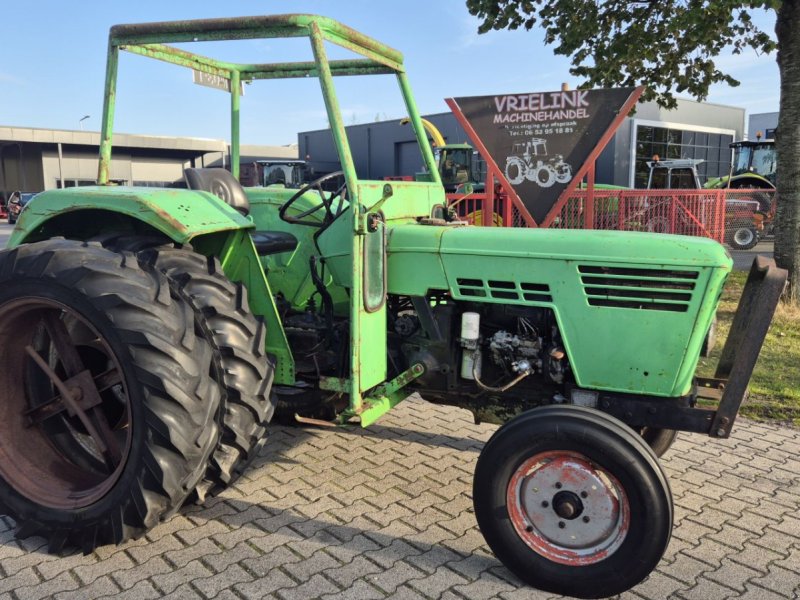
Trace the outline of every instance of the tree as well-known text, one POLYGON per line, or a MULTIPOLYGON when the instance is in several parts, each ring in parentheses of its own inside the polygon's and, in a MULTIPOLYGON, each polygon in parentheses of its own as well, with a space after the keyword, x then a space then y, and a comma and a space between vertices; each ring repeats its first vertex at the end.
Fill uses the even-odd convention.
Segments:
POLYGON ((790 272, 789 300, 800 304, 800 0, 743 2, 739 1, 679 0, 633 2, 626 0, 466 0, 468 11, 480 19, 479 34, 495 29, 530 29, 539 24, 544 31, 546 44, 555 44, 555 53, 572 57, 570 74, 582 78, 584 87, 647 85, 643 100, 654 100, 668 109, 677 106, 673 92, 690 94, 700 100, 706 99, 711 84, 721 82, 737 87, 740 82, 717 67, 715 61, 724 50, 739 54, 748 49, 765 54, 776 50, 781 82, 780 114, 776 137, 778 194, 775 249, 776 262, 790 272), (752 21, 752 10, 766 9, 776 14, 775 40, 752 21))

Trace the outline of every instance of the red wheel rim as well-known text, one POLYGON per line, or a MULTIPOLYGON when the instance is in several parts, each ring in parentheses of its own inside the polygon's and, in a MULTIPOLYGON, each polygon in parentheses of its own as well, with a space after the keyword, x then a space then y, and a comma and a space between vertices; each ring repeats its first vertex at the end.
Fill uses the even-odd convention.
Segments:
POLYGON ((522 540, 535 552, 556 563, 573 566, 583 566, 600 562, 619 548, 628 533, 630 519, 629 501, 622 486, 615 477, 580 453, 565 451, 550 451, 537 454, 523 462, 512 475, 507 488, 507 507, 513 527, 522 540))

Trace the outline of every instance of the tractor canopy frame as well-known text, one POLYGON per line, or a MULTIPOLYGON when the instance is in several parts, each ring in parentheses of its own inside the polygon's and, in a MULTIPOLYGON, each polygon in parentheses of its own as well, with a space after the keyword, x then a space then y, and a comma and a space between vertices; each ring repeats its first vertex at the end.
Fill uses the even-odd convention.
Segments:
POLYGON ((109 179, 119 51, 122 50, 224 78, 230 81, 231 109, 231 171, 238 179, 240 148, 240 99, 242 82, 269 79, 316 77, 320 79, 323 97, 336 146, 349 189, 356 191, 356 173, 332 79, 336 76, 395 74, 425 163, 435 182, 439 183, 432 152, 426 140, 424 129, 405 72, 402 53, 330 18, 301 14, 208 19, 117 25, 110 29, 102 125, 98 184, 109 184, 109 179), (272 63, 236 63, 218 60, 168 45, 174 43, 220 41, 295 37, 309 37, 315 61, 272 63), (325 40, 351 51, 363 58, 328 61, 324 45, 325 40))
MULTIPOLYGON (((349 220, 351 269, 350 308, 350 378, 337 384, 349 391, 350 414, 361 418, 363 424, 376 417, 366 414, 374 401, 361 403, 366 391, 386 382, 385 334, 386 310, 384 301, 374 306, 362 299, 373 287, 374 272, 384 278, 382 288, 385 292, 385 246, 372 241, 375 236, 384 237, 384 228, 368 225, 370 213, 385 212, 387 219, 430 215, 438 200, 425 185, 441 188, 441 180, 407 77, 400 52, 329 18, 314 15, 289 14, 285 15, 189 20, 112 26, 109 36, 98 180, 99 185, 109 185, 119 52, 125 51, 224 78, 230 82, 231 144, 230 158, 232 174, 238 179, 240 156, 240 100, 242 83, 262 79, 299 78, 315 77, 319 79, 328 119, 346 183, 350 210, 340 218, 349 220), (425 166, 431 175, 429 184, 397 184, 391 186, 382 182, 359 182, 333 82, 334 76, 378 75, 395 74, 425 166), (169 45, 177 43, 296 37, 309 37, 314 61, 271 63, 236 63, 218 60, 169 45), (359 58, 328 61, 325 41, 355 53, 359 58), (394 209, 382 206, 393 194, 397 198, 394 209), (367 195, 380 196, 371 207, 365 206, 367 195), (405 186, 405 193, 396 193, 405 186)), ((385 390, 380 399, 395 395, 394 390, 385 390)), ((386 410, 378 405, 379 413, 386 410)))

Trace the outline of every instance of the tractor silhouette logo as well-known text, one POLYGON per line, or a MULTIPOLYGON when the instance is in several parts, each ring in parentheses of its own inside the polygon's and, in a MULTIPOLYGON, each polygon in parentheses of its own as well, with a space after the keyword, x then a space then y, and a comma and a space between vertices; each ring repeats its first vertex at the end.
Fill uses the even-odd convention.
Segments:
POLYGON ((564 184, 572 180, 572 167, 564 161, 562 155, 547 156, 546 140, 542 138, 532 138, 527 141, 515 143, 512 148, 512 154, 506 158, 505 177, 511 185, 518 185, 526 179, 544 188, 549 188, 555 183, 564 184))

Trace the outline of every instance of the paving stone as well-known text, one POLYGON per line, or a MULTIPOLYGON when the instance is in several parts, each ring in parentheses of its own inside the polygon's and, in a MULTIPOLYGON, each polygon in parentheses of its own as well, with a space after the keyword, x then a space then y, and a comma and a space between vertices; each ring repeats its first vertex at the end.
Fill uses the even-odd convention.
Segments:
POLYGON ((205 566, 199 560, 195 560, 180 568, 174 569, 168 573, 155 575, 149 579, 162 594, 170 594, 184 582, 213 575, 213 572, 205 566))
POLYGON ((138 587, 139 582, 152 576, 169 572, 174 568, 171 564, 165 561, 163 557, 157 556, 152 558, 145 563, 128 569, 117 570, 110 575, 120 587, 124 590, 134 587, 138 587))
POLYGON ((337 568, 341 566, 341 562, 321 548, 306 559, 284 565, 284 570, 291 576, 300 581, 304 581, 310 578, 313 574, 322 572, 328 569, 337 568))
POLYGON ((348 563, 343 565, 339 564, 324 571, 325 576, 338 584, 341 588, 346 589, 356 581, 367 576, 384 571, 384 568, 369 560, 364 555, 359 555, 354 558, 348 563))
MULTIPOLYGON (((748 585, 746 590, 744 593, 737 597, 737 600, 785 600, 786 597, 760 587, 753 585, 748 585)), ((797 598, 796 594, 793 598, 797 598)))
MULTIPOLYGON (((47 555, 44 538, 13 540, 13 519, 0 515, 0 600, 31 598, 129 598, 141 600, 158 597, 239 600, 262 598, 392 598, 413 600, 550 599, 556 596, 526 587, 490 553, 476 525, 471 500, 472 472, 480 448, 497 428, 472 425, 468 412, 411 399, 387 415, 374 430, 350 432, 274 427, 267 446, 240 482, 204 507, 195 506, 153 529, 145 537, 117 546, 106 546, 87 556, 77 553, 62 557, 47 555)), ((800 431, 739 420, 732 440, 711 440, 698 435, 682 435, 662 462, 670 476, 676 505, 676 526, 671 544, 654 574, 616 600, 705 600, 739 597, 751 600, 800 599, 800 431)))
POLYGON ((92 599, 105 596, 112 596, 118 594, 120 590, 119 586, 108 576, 105 575, 93 580, 93 582, 87 585, 82 585, 73 591, 56 593, 52 596, 57 600, 81 600, 92 599))
POLYGON ((255 578, 251 582, 234 584, 233 589, 238 597, 246 599, 274 598, 274 591, 281 589, 289 589, 298 583, 280 569, 272 569, 264 576, 255 578))
POLYGON ((72 573, 79 578, 83 585, 91 583, 100 576, 107 575, 121 569, 128 569, 134 566, 133 560, 123 552, 115 555, 113 560, 107 560, 88 565, 76 567, 72 569, 72 573))
POLYGON ((40 577, 38 576, 33 567, 26 567, 12 576, 0 578, 0 592, 6 592, 20 589, 26 586, 38 586, 41 582, 40 577))
POLYGON ((388 593, 393 593, 401 586, 412 580, 424 578, 427 574, 404 561, 397 561, 391 568, 381 571, 376 574, 367 577, 371 584, 388 593))
POLYGON ((158 598, 162 595, 155 588, 150 581, 142 580, 131 588, 122 592, 117 592, 108 596, 99 597, 105 600, 105 599, 122 600, 149 600, 158 598))
POLYGON ((294 587, 283 589, 277 591, 277 596, 284 600, 305 600, 330 595, 336 595, 341 592, 335 584, 320 574, 316 574, 310 579, 294 587))
POLYGON ((648 600, 662 600, 668 598, 675 598, 677 592, 687 590, 691 584, 687 584, 680 580, 670 576, 664 573, 660 566, 659 569, 650 574, 645 580, 634 588, 635 592, 648 600))
POLYGON ((738 596, 739 592, 715 582, 704 578, 701 578, 698 584, 694 587, 688 590, 680 592, 679 596, 688 600, 726 600, 738 596))
POLYGON ((428 597, 435 598, 442 594, 446 590, 454 586, 458 586, 467 582, 467 580, 453 571, 445 567, 440 567, 432 574, 424 578, 410 581, 408 585, 414 589, 419 591, 428 597))
POLYGON ((796 571, 791 571, 775 564, 769 566, 767 574, 762 577, 753 579, 749 582, 744 584, 746 587, 751 583, 760 587, 768 589, 793 599, 800 598, 800 577, 796 571))
POLYGON ((193 586, 206 598, 214 598, 219 592, 232 586, 238 583, 248 582, 253 580, 253 575, 237 564, 232 564, 223 571, 206 578, 199 578, 195 577, 192 581, 193 586))
POLYGON ((37 600, 50 597, 60 592, 78 589, 81 585, 79 581, 69 572, 63 572, 57 576, 44 582, 37 582, 32 585, 16 586, 13 587, 14 594, 17 600, 37 600))
POLYGON ((495 598, 503 591, 509 591, 510 586, 507 582, 488 573, 483 573, 480 578, 468 584, 455 586, 451 589, 462 596, 471 600, 479 600, 495 598))
POLYGON ((344 590, 322 596, 323 599, 338 600, 369 600, 373 599, 378 600, 386 597, 383 593, 372 586, 367 581, 361 580, 356 582, 344 590))
POLYGON ((723 584, 740 592, 745 592, 745 583, 761 575, 757 570, 749 568, 728 559, 723 559, 721 567, 706 575, 708 578, 723 584))
POLYGON ((168 600, 205 600, 201 594, 192 588, 190 584, 186 583, 182 583, 171 592, 162 597, 168 600))

